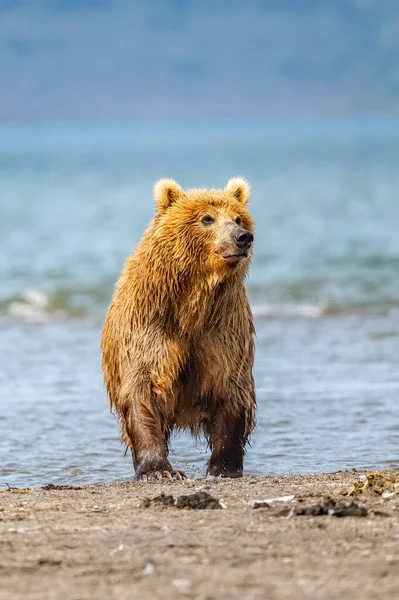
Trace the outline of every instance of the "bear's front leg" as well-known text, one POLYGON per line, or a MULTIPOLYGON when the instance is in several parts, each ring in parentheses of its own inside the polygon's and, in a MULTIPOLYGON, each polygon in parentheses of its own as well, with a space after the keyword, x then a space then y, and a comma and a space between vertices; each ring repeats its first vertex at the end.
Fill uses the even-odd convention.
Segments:
POLYGON ((243 473, 243 461, 245 450, 246 437, 245 433, 246 429, 246 418, 245 409, 241 408, 238 414, 232 414, 224 411, 221 406, 212 413, 207 428, 207 432, 212 453, 207 468, 207 475, 218 477, 228 477, 235 478, 242 477, 243 473))
POLYGON ((134 400, 128 408, 122 418, 122 437, 131 449, 135 471, 136 479, 143 481, 166 478, 171 480, 176 479, 180 480, 186 477, 183 472, 173 469, 167 458, 168 452, 168 444, 170 432, 155 403, 147 403, 143 401, 134 400))

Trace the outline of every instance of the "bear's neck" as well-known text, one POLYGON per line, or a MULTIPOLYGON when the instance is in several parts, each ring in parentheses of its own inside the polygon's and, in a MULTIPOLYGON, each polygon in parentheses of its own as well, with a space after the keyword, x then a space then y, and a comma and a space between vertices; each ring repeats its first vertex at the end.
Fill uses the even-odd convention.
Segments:
POLYGON ((238 294, 243 286, 243 280, 232 274, 222 280, 211 276, 207 279, 196 278, 196 280, 188 282, 181 290, 181 294, 175 298, 174 307, 174 321, 180 333, 191 337, 195 337, 207 331, 217 329, 221 327, 226 315, 231 314, 230 305, 235 303, 238 294))
POLYGON ((156 318, 169 333, 194 338, 207 331, 221 327, 239 298, 245 293, 243 282, 247 269, 239 268, 233 272, 227 272, 224 277, 217 274, 209 273, 198 264, 189 269, 179 270, 176 265, 167 260, 162 263, 153 261, 153 257, 145 257, 137 253, 132 261, 128 261, 116 293, 122 292, 121 297, 130 297, 130 318, 139 328, 148 326, 156 318), (129 287, 127 293, 122 291, 125 286, 129 287))

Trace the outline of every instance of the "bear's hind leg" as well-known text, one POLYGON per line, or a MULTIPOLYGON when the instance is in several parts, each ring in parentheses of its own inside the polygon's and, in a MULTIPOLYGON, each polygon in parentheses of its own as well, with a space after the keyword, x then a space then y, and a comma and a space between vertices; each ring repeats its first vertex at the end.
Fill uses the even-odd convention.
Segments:
POLYGON ((167 458, 170 432, 155 403, 150 406, 144 402, 133 401, 122 414, 122 439, 131 449, 135 471, 136 479, 143 481, 166 478, 173 479, 182 479, 186 477, 184 473, 173 469, 167 458))
POLYGON ((246 429, 246 416, 245 409, 241 408, 238 415, 227 413, 219 408, 215 409, 206 427, 209 443, 212 453, 207 468, 207 475, 218 477, 228 477, 235 478, 242 477, 243 473, 243 461, 245 450, 246 437, 245 433, 246 429))

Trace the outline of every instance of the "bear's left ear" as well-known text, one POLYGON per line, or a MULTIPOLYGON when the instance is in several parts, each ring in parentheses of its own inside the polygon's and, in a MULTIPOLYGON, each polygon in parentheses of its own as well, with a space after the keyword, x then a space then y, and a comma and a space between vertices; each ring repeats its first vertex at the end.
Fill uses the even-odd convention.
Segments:
POLYGON ((245 179, 240 177, 236 177, 229 180, 226 187, 224 191, 228 194, 232 196, 238 201, 245 205, 248 203, 250 197, 251 189, 249 183, 245 179))
POLYGON ((162 212, 168 208, 172 204, 180 198, 184 197, 184 192, 177 182, 172 179, 161 179, 155 184, 154 189, 154 195, 156 207, 158 212, 162 212))

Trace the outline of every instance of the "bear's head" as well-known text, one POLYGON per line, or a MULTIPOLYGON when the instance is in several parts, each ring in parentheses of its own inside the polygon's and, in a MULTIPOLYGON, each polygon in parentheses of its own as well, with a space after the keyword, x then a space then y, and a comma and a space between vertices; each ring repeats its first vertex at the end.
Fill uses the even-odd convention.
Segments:
POLYGON ((239 270, 245 271, 252 253, 252 246, 254 238, 254 224, 246 206, 250 196, 250 187, 244 178, 232 178, 223 190, 192 189, 184 190, 172 179, 163 179, 157 182, 154 189, 156 211, 154 231, 158 242, 168 253, 169 258, 178 262, 181 270, 193 269, 211 271, 221 276, 239 270))

